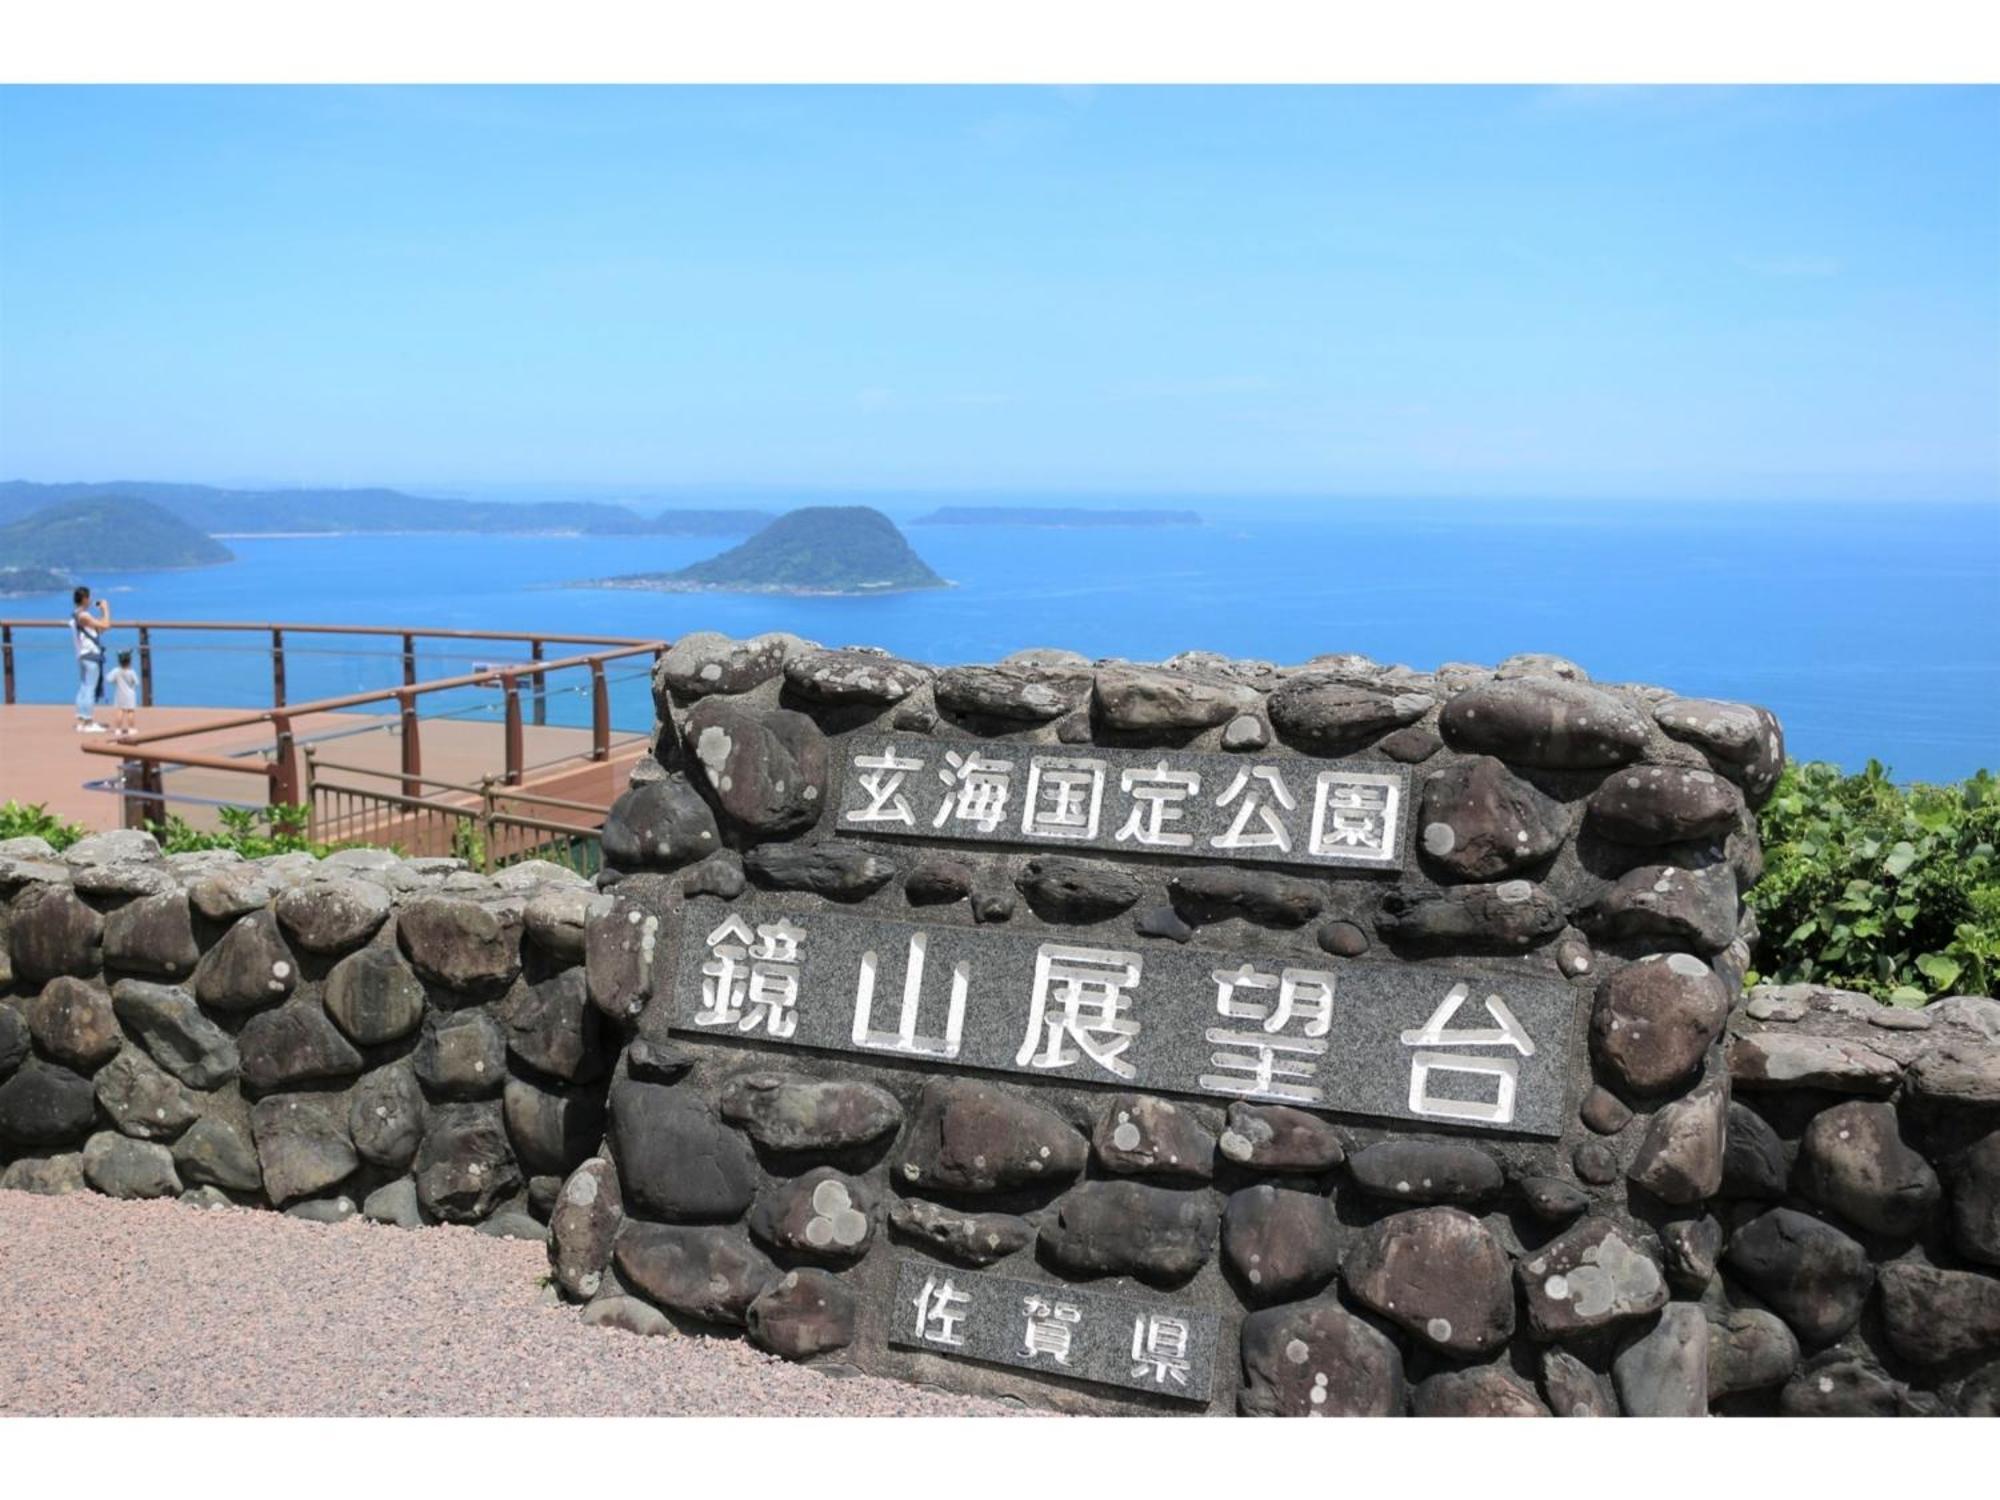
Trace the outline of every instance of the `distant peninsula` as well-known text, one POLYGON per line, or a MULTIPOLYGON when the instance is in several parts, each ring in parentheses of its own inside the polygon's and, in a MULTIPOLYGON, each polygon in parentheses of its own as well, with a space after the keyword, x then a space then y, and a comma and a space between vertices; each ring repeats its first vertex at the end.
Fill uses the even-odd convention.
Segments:
POLYGON ((341 489, 237 490, 149 481, 49 484, 0 481, 0 524, 64 501, 114 499, 147 501, 205 534, 237 537, 413 533, 747 536, 773 520, 773 512, 750 509, 671 509, 645 516, 625 505, 598 502, 558 501, 520 503, 428 498, 385 488, 341 489))
POLYGON ((952 586, 922 561, 889 517, 870 507, 807 507, 784 514, 743 543, 715 557, 676 571, 622 575, 593 581, 586 586, 678 592, 708 591, 808 595, 875 595, 952 586))
POLYGON ((913 525, 995 526, 1000 525, 1061 528, 1154 527, 1204 524, 1200 513, 1183 510, 1123 510, 1051 507, 977 506, 946 506, 914 520, 913 525))
POLYGON ((150 501, 126 498, 76 499, 42 508, 0 528, 0 569, 58 569, 86 577, 93 571, 135 571, 180 569, 226 563, 235 557, 229 548, 150 501))
POLYGON ((73 586, 67 573, 54 569, 31 567, 0 566, 0 597, 8 597, 65 592, 73 586))

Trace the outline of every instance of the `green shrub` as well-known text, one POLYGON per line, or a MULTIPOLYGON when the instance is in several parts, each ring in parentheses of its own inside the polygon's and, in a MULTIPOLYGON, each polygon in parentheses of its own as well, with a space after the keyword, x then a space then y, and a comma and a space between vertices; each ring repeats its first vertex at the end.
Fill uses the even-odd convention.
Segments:
POLYGON ((1991 994, 2000 976, 2000 783, 1986 770, 1957 785, 1895 784, 1884 767, 1871 760, 1863 772, 1847 777, 1829 763, 1790 764, 1760 816, 1767 872, 1748 897, 1761 929, 1753 978, 1771 982, 1813 981, 1864 992, 1894 1004, 1915 1005, 1951 993, 1991 994))
POLYGON ((175 813, 149 825, 165 854, 221 849, 233 850, 249 859, 277 853, 306 852, 320 857, 344 845, 313 842, 299 831, 307 825, 308 809, 303 806, 276 805, 261 809, 225 807, 218 809, 219 829, 211 831, 196 830, 175 813))
POLYGON ((85 836, 88 830, 47 811, 45 804, 25 804, 10 800, 0 804, 0 839, 34 836, 41 837, 57 850, 65 849, 85 836))

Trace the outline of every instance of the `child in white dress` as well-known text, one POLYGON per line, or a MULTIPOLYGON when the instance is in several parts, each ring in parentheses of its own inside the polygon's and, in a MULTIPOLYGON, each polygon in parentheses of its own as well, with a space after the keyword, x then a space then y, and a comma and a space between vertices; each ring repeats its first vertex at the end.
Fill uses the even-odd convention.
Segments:
POLYGON ((131 737, 136 731, 135 712, 137 704, 138 680, 131 666, 131 651, 123 651, 118 654, 116 669, 108 675, 107 681, 114 695, 116 734, 119 738, 131 737))

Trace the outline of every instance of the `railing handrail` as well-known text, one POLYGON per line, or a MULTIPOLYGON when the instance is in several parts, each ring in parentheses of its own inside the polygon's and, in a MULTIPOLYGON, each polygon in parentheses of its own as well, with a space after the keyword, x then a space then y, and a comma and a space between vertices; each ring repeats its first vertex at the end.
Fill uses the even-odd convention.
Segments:
MULTIPOLYGON (((330 771, 391 781, 417 780, 426 786, 476 796, 489 796, 504 801, 530 803, 589 813, 603 814, 609 811, 609 804, 589 803, 521 791, 489 782, 485 784, 460 783, 429 776, 406 777, 400 770, 388 770, 330 761, 306 752, 317 771, 330 771)), ((364 788, 338 788, 369 796, 386 795, 364 788)), ((337 783, 319 783, 337 787, 337 783)))
MULTIPOLYGON (((657 644, 646 638, 621 637, 532 631, 477 630, 447 627, 302 624, 273 621, 225 622, 144 619, 114 620, 109 630, 133 629, 254 632, 264 635, 276 629, 287 633, 413 637, 431 639, 484 640, 565 645, 646 646, 657 644)), ((68 630, 68 619, 28 618, 0 618, 0 625, 12 629, 68 630)))

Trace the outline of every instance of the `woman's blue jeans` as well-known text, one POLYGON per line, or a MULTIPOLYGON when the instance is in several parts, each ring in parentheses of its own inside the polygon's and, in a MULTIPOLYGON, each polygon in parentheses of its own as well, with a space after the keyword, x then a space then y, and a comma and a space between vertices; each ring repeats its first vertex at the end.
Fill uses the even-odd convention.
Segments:
POLYGON ((79 684, 75 702, 76 715, 80 720, 94 717, 98 679, 103 657, 94 655, 78 656, 79 684))

